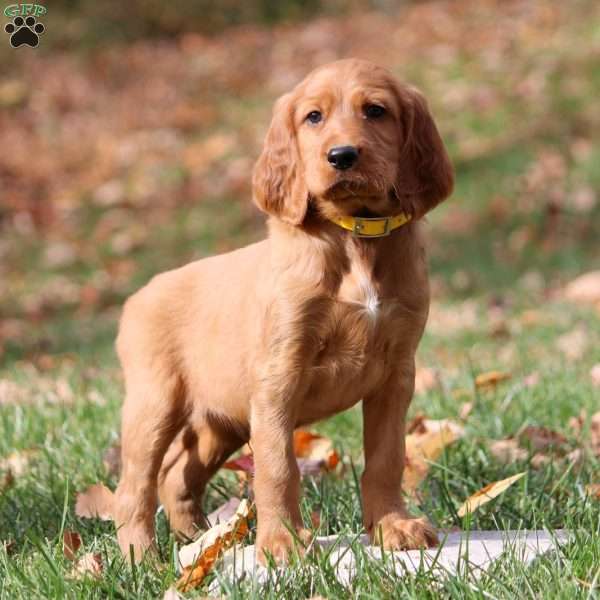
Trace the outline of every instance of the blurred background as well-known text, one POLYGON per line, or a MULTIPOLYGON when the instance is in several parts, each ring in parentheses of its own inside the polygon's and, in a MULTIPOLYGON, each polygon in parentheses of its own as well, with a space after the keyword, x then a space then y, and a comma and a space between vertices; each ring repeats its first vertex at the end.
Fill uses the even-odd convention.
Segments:
MULTIPOLYGON (((158 598, 176 575, 168 570, 129 571, 121 566, 112 523, 78 519, 73 508, 75 493, 98 481, 114 490, 118 477, 118 433, 123 384, 113 345, 123 300, 159 272, 263 238, 265 219, 251 203, 251 171, 269 124, 273 102, 316 66, 343 57, 360 57, 380 63, 425 92, 457 171, 455 194, 426 217, 433 298, 428 325, 417 355, 416 395, 410 410, 411 421, 451 418, 465 426, 465 436, 432 463, 427 482, 412 503, 444 529, 464 526, 455 509, 477 489, 527 469, 528 476, 467 522, 475 529, 567 528, 579 532, 568 553, 537 564, 534 581, 521 564, 483 580, 480 596, 522 597, 526 589, 540 597, 589 597, 597 590, 600 538, 600 155, 600 4, 597 0, 328 0, 170 0, 48 0, 40 46, 12 48, 2 26, 0 38, 0 574, 0 588, 11 598, 117 597, 158 598), (86 549, 106 555, 104 579, 65 584, 63 526, 82 534, 86 549)), ((304 481, 304 519, 319 515, 322 535, 361 530, 361 509, 349 464, 362 466, 361 413, 359 405, 314 427, 332 440, 346 467, 339 475, 304 481)), ((233 473, 221 472, 212 482, 203 506, 209 512, 243 491, 233 473)), ((445 597, 473 597, 472 582, 452 580, 444 589, 424 578, 419 597, 431 597, 432 584, 445 597)), ((411 595, 387 580, 365 575, 365 595, 411 595)), ((321 589, 309 582, 299 589, 292 569, 290 591, 259 596, 309 598, 321 589)), ((174 556, 164 514, 157 520, 163 557, 174 556)), ((324 597, 339 597, 335 586, 323 586, 324 597)))
MULTIPOLYGON (((470 345, 469 331, 500 338, 502 345, 529 325, 522 312, 553 300, 570 280, 600 264, 600 25, 600 3, 594 0, 489 0, 433 1, 321 0, 132 1, 52 0, 41 20, 46 28, 38 48, 10 48, 7 34, 0 45, 0 363, 5 372, 26 367, 38 372, 81 361, 86 367, 115 365, 112 344, 122 300, 156 273, 208 254, 226 251, 264 236, 264 219, 250 202, 250 172, 269 122, 272 102, 314 67, 338 58, 353 56, 374 60, 425 91, 457 170, 456 194, 427 219, 434 294, 431 329, 433 335, 462 331, 458 345, 435 342, 436 361, 443 363, 455 350, 470 345)), ((575 321, 558 325, 556 336, 580 325, 574 308, 575 321)), ((579 328, 586 334, 588 312, 579 328)), ((498 347, 491 343, 490 356, 497 356, 498 347)))

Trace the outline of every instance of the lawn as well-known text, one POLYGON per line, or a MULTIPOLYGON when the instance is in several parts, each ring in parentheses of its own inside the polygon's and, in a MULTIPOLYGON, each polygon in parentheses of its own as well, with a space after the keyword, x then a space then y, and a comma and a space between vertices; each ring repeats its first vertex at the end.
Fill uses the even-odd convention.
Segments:
MULTIPOLYGON (((125 297, 159 271, 256 240, 264 234, 263 219, 250 207, 249 176, 275 98, 312 66, 341 55, 374 57, 425 90, 456 166, 457 186, 453 197, 428 217, 427 229, 433 296, 431 315, 417 358, 421 383, 410 413, 456 420, 466 432, 433 463, 412 507, 442 529, 570 529, 571 542, 526 567, 509 556, 480 578, 466 570, 458 574, 393 576, 387 564, 365 559, 351 587, 341 586, 324 557, 311 557, 273 574, 266 584, 222 582, 222 595, 239 598, 446 597, 592 598, 600 596, 600 499, 586 492, 586 485, 600 483, 600 458, 588 448, 590 417, 600 410, 600 388, 590 372, 600 361, 600 305, 572 302, 563 291, 571 280, 600 266, 600 14, 597 2, 576 0, 567 8, 559 2, 419 3, 394 15, 371 13, 262 29, 244 27, 209 38, 187 34, 176 39, 67 53, 60 49, 21 56, 7 65, 0 82, 0 136, 15 152, 0 159, 3 193, 0 212, 0 598, 158 598, 178 580, 174 564, 175 543, 162 512, 156 515, 160 560, 129 568, 119 554, 113 523, 75 516, 75 494, 98 481, 114 489, 118 477, 103 463, 104 452, 117 441, 123 385, 113 346, 120 306, 125 297), (561 448, 541 461, 533 448, 517 460, 502 461, 491 450, 492 441, 517 435, 531 425, 564 435, 561 448), (63 531, 78 531, 83 541, 80 553, 100 553, 104 570, 96 577, 76 577, 63 549, 63 531), (465 521, 455 512, 465 499, 485 485, 523 471, 527 475, 465 521), (489 389, 475 386, 476 376, 494 370, 511 376, 489 389), (24 459, 8 474, 6 458, 24 459), (229 46, 240 50, 225 70, 229 46), (140 73, 140 83, 125 77, 131 67, 140 73), (168 74, 175 92, 160 86, 168 74), (297 46, 306 52, 303 62, 293 50, 297 46), (393 40, 387 53, 382 39, 393 40), (569 456, 581 448, 577 462, 569 456)), ((302 509, 307 524, 319 512, 318 535, 361 533, 361 508, 355 480, 362 467, 360 410, 360 406, 314 427, 331 438, 345 465, 341 472, 305 479, 302 509)), ((208 512, 241 491, 235 473, 224 472, 216 477, 204 501, 208 512)), ((216 573, 188 597, 206 596, 216 573)))

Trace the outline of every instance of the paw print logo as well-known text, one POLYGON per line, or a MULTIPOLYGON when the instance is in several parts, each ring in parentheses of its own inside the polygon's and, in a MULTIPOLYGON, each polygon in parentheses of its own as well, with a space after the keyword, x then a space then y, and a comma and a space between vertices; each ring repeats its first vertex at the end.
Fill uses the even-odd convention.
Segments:
POLYGON ((39 42, 39 35, 43 34, 45 30, 44 25, 36 21, 35 17, 29 16, 24 19, 20 16, 16 16, 11 23, 5 24, 5 32, 10 35, 10 45, 16 48, 22 45, 27 45, 31 47, 36 47, 39 42))

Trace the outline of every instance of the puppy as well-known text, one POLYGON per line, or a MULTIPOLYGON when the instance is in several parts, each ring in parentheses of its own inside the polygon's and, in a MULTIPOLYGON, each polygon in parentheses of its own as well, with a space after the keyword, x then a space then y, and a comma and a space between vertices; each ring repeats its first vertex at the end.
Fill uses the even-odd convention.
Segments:
POLYGON ((249 440, 254 453, 258 551, 285 560, 294 544, 289 529, 303 530, 299 508, 300 476, 293 450, 293 430, 348 409, 363 400, 365 470, 361 480, 364 527, 388 549, 407 549, 435 545, 436 533, 424 519, 414 519, 406 512, 401 491, 406 414, 414 389, 416 350, 426 322, 429 302, 428 278, 419 220, 452 192, 454 172, 425 100, 417 91, 396 81, 388 71, 366 61, 350 59, 320 67, 276 103, 271 125, 253 175, 253 200, 268 216, 268 239, 226 254, 207 258, 158 276, 126 302, 116 346, 125 373, 126 395, 122 413, 122 476, 115 496, 119 546, 127 556, 132 545, 136 561, 154 543, 154 513, 160 497, 173 529, 188 537, 205 524, 199 502, 208 481, 230 455, 249 440))

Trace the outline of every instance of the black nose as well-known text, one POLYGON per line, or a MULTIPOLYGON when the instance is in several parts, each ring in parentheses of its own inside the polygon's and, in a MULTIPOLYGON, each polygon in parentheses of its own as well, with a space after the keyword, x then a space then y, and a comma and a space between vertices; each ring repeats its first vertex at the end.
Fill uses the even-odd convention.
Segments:
POLYGON ((333 166, 335 168, 339 170, 345 170, 353 166, 356 162, 360 153, 357 148, 353 146, 337 146, 330 149, 327 155, 327 159, 333 166))

